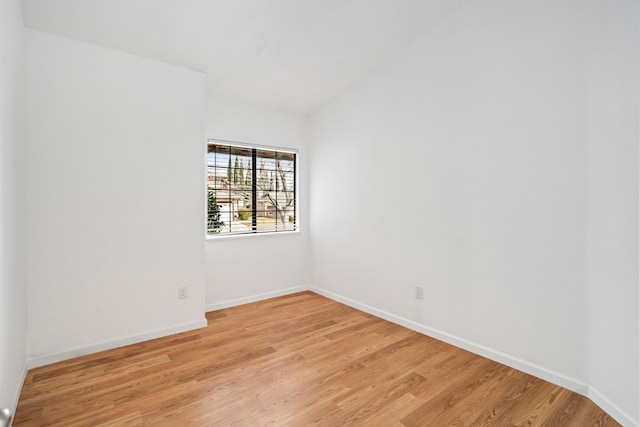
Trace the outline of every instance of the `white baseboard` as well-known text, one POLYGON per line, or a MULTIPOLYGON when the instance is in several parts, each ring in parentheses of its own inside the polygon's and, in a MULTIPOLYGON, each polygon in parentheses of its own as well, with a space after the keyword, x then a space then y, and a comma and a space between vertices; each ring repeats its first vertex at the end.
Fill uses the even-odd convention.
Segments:
POLYGON ((638 420, 635 420, 625 412, 618 407, 605 396, 592 386, 589 385, 587 397, 624 427, 638 427, 639 425, 638 420))
POLYGON ((322 289, 312 286, 311 290, 319 294, 389 321, 466 350, 551 382, 586 396, 588 388, 587 384, 550 369, 537 365, 465 339, 387 312, 322 289))
POLYGON ((309 289, 313 292, 365 312, 431 337, 490 359, 581 394, 591 400, 613 418, 625 427, 639 427, 638 421, 632 418, 594 388, 583 382, 565 375, 561 373, 487 347, 439 330, 418 323, 373 307, 366 305, 326 290, 311 285, 309 289))
POLYGON ((23 365, 22 376, 17 389, 16 394, 12 408, 9 408, 13 411, 11 413, 12 417, 11 424, 10 422, 9 426, 13 426, 13 421, 15 418, 16 413, 19 400, 24 384, 28 370, 26 362, 23 365))
POLYGON ((239 298, 205 305, 205 311, 208 312, 255 302, 286 295, 310 290, 309 286, 301 286, 299 287, 295 287, 278 290, 239 298))
MULTIPOLYGON (((490 359, 566 388, 587 397, 621 424, 626 427, 639 427, 638 421, 633 419, 597 390, 583 382, 552 370, 439 330, 358 302, 326 290, 313 286, 300 286, 209 304, 204 307, 206 312, 217 310, 309 290, 323 296, 383 319, 490 359)), ((203 320, 113 341, 105 342, 55 354, 35 357, 28 359, 25 364, 21 385, 16 398, 13 410, 14 415, 25 378, 28 370, 37 367, 81 356, 200 328, 207 326, 207 320, 203 320)))
POLYGON ((200 321, 183 324, 168 328, 106 342, 99 343, 84 347, 77 348, 67 351, 59 353, 29 358, 26 363, 27 368, 30 369, 94 353, 154 339, 192 330, 202 328, 207 326, 207 320, 204 318, 200 321))
MULTIPOLYGON (((26 365, 27 369, 31 369, 69 359, 145 341, 204 327, 207 327, 207 322, 204 318, 202 321, 185 324, 161 330, 154 331, 147 333, 92 345, 84 347, 77 348, 59 353, 32 357, 27 360, 26 365)), ((240 298, 207 305, 205 307, 206 312, 263 300, 309 290, 309 286, 299 286, 240 298)))

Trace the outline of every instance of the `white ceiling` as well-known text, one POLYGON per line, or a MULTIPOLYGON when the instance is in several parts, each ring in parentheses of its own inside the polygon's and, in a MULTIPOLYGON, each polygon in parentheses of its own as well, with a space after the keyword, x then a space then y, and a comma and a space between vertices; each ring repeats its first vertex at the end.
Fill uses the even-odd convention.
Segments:
POLYGON ((308 113, 326 103, 383 60, 450 15, 465 0, 22 0, 26 27, 58 34, 204 72, 207 79, 207 92, 245 100, 274 107, 308 113))

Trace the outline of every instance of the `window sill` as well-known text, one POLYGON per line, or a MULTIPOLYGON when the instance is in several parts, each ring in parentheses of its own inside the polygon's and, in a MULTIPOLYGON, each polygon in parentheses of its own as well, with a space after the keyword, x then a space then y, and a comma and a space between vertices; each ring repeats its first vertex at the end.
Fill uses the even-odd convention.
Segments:
POLYGON ((210 241, 215 241, 235 239, 255 238, 262 237, 272 236, 299 235, 301 230, 297 230, 293 231, 268 232, 256 233, 237 234, 225 235, 216 235, 212 236, 207 234, 205 239, 208 243, 210 241))

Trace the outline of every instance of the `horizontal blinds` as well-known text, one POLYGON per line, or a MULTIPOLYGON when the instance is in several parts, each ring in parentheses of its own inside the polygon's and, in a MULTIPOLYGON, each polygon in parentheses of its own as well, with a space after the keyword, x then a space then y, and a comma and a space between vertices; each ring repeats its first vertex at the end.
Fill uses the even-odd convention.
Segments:
POLYGON ((255 233, 293 231, 297 229, 296 201, 296 153, 258 148, 251 148, 214 142, 210 142, 208 146, 207 165, 208 215, 207 230, 210 235, 248 234, 255 233))

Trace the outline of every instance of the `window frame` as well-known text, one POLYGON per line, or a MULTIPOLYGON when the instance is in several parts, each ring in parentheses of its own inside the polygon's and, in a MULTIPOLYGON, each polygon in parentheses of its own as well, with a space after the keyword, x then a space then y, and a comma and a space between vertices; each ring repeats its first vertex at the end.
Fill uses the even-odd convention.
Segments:
MULTIPOLYGON (((300 182, 299 178, 300 172, 300 153, 298 149, 287 147, 273 146, 234 141, 217 138, 207 138, 205 157, 205 192, 204 196, 205 206, 205 219, 204 224, 206 240, 217 240, 254 237, 259 236, 289 235, 300 233, 301 224, 300 223, 300 182), (230 146, 234 148, 262 151, 268 151, 286 153, 294 155, 294 205, 293 203, 295 227, 293 230, 272 230, 264 231, 254 230, 240 233, 236 232, 208 233, 208 197, 209 193, 208 182, 209 161, 208 157, 210 144, 216 144, 230 146)), ((254 183, 253 188, 256 188, 254 183)), ((256 208, 252 207, 252 210, 256 208)))

